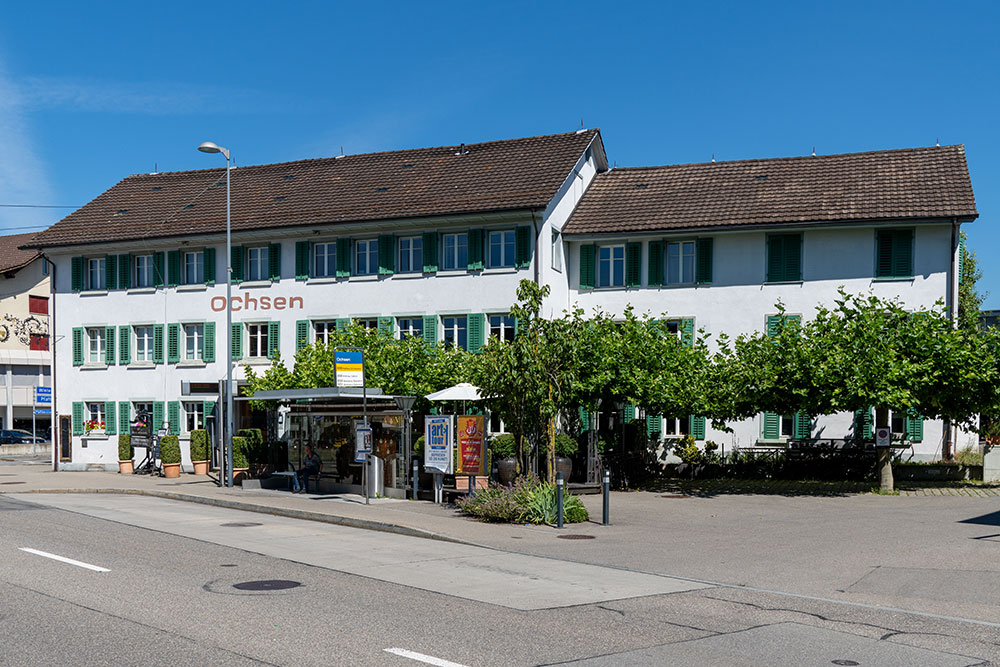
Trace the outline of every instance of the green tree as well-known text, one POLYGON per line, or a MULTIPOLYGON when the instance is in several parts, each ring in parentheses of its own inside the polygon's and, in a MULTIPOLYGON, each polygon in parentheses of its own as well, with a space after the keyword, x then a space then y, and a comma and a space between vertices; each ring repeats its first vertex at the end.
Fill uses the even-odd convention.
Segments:
POLYGON ((976 287, 978 280, 982 277, 982 273, 979 269, 976 253, 968 250, 967 243, 967 237, 964 231, 959 233, 961 241, 960 246, 958 312, 958 327, 970 331, 978 330, 981 326, 980 318, 981 314, 980 310, 986 294, 980 295, 977 291, 976 287))

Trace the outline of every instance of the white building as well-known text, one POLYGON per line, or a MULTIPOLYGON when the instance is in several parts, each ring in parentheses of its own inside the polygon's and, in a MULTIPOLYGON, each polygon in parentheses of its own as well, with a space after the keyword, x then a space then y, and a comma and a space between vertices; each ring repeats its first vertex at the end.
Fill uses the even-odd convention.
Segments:
MULTIPOLYGON (((218 382, 225 377, 225 307, 232 308, 234 349, 241 365, 263 366, 353 319, 431 341, 450 340, 474 350, 490 335, 511 336, 513 323, 506 314, 523 277, 552 286, 547 313, 557 313, 573 304, 620 313, 629 302, 639 310, 676 317, 680 329, 735 334, 765 327, 779 297, 790 312, 809 317, 818 302, 830 304, 838 286, 900 298, 913 307, 955 301, 957 228, 977 215, 961 146, 820 157, 609 170, 599 131, 584 130, 568 134, 237 168, 232 171, 234 293, 231 304, 225 300, 225 169, 130 176, 31 241, 54 263, 57 399, 66 468, 117 462, 116 430, 141 406, 181 436, 185 466, 189 463, 185 434, 213 420, 218 411, 218 382)), ((776 441, 794 433, 794 420, 774 416, 735 425, 735 434, 714 433, 697 419, 677 415, 660 426, 668 434, 686 430, 736 447, 776 441)), ((842 438, 851 427, 852 415, 826 417, 799 427, 815 435, 842 438)), ((915 454, 932 458, 944 436, 940 423, 923 423, 915 454)))

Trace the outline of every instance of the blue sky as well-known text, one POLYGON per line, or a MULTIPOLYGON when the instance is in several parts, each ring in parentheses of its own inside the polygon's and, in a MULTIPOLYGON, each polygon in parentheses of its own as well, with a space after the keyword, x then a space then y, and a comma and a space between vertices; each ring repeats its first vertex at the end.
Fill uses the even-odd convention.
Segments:
MULTIPOLYGON (((987 261, 1000 238, 994 219, 1000 207, 1000 135, 997 111, 1000 106, 1000 2, 677 3, 581 2, 334 3, 8 3, 0 16, 0 204, 80 206, 131 173, 204 168, 219 165, 222 158, 197 153, 195 147, 206 139, 230 147, 238 164, 264 163, 332 155, 497 139, 601 127, 610 160, 627 166, 796 155, 822 154, 964 142, 981 219, 966 228, 985 275, 979 289, 990 292, 986 306, 1000 309, 1000 268, 987 261)), ((53 223, 72 209, 0 208, 0 231, 53 223)))

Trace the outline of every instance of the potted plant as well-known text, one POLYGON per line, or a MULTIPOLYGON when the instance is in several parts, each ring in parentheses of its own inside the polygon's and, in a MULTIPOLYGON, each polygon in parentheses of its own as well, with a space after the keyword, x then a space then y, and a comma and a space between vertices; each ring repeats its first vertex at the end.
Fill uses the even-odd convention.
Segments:
POLYGON ((190 441, 190 451, 195 475, 204 475, 208 474, 209 466, 208 432, 203 429, 198 429, 191 432, 190 441))
POLYGON ((508 486, 513 480, 516 472, 517 464, 515 457, 515 443, 514 436, 510 434, 500 434, 492 438, 490 445, 490 450, 493 458, 497 463, 498 474, 500 483, 508 486))
POLYGON ((555 437, 555 466, 556 472, 562 472, 564 480, 568 482, 572 472, 573 462, 571 457, 577 452, 578 446, 577 440, 568 434, 557 434, 555 437))
POLYGON ((249 466, 247 457, 248 443, 247 438, 239 436, 234 436, 232 446, 233 450, 232 454, 233 464, 233 483, 242 485, 242 481, 248 477, 248 472, 249 466))
POLYGON ((162 437, 160 441, 160 449, 161 461, 165 477, 170 478, 178 478, 180 473, 181 455, 178 436, 174 435, 168 435, 162 437))
POLYGON ((119 466, 120 474, 132 474, 134 471, 134 448, 131 446, 129 434, 122 434, 118 436, 118 448, 119 466))
POLYGON ((96 420, 89 420, 84 423, 85 431, 88 435, 92 433, 96 435, 104 434, 106 425, 104 421, 96 420))
MULTIPOLYGON (((259 429, 238 429, 235 435, 244 439, 244 451, 246 463, 243 467, 247 468, 248 472, 252 469, 252 473, 256 475, 260 474, 262 469, 267 463, 267 453, 264 443, 262 431, 259 429)), ((234 472, 239 467, 234 464, 234 472)))

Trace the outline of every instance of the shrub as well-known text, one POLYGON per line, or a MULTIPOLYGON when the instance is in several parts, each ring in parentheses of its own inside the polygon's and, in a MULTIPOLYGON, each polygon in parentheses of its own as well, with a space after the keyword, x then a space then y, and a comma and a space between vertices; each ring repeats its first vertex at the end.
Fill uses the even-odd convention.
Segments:
POLYGON ((964 465, 970 466, 972 465, 979 466, 983 465, 984 461, 983 453, 981 449, 970 446, 961 450, 955 454, 955 462, 964 465))
POLYGON ((240 436, 234 436, 232 440, 233 455, 233 469, 249 468, 247 453, 248 443, 247 438, 240 436))
MULTIPOLYGON (((458 500, 457 504, 462 511, 485 522, 554 524, 557 520, 556 488, 554 484, 543 482, 532 476, 522 476, 510 487, 496 485, 480 491, 473 496, 466 496, 458 500)), ((582 522, 589 520, 589 514, 578 497, 568 493, 564 493, 564 521, 568 523, 582 522)))
POLYGON ((198 429, 191 432, 190 442, 191 461, 205 461, 209 459, 208 432, 203 429, 198 429))
POLYGON ((682 463, 696 464, 702 462, 702 452, 697 446, 694 437, 690 435, 686 435, 674 444, 673 449, 673 454, 681 459, 682 463))
POLYGON ((181 454, 178 436, 174 435, 167 435, 160 438, 160 452, 162 464, 176 464, 181 462, 181 454))
POLYGON ((557 456, 570 457, 577 452, 578 444, 574 438, 566 434, 557 434, 555 437, 555 452, 557 456))
POLYGON ((120 461, 125 461, 132 460, 134 456, 134 449, 131 445, 130 440, 130 434, 123 434, 118 436, 118 455, 120 461))
POLYGON ((412 450, 413 456, 422 458, 425 440, 425 438, 422 434, 412 445, 412 450))
POLYGON ((263 436, 260 429, 239 429, 236 433, 236 437, 241 437, 245 439, 246 443, 244 452, 248 463, 261 464, 267 463, 267 451, 264 445, 263 436))
POLYGON ((490 450, 496 459, 513 458, 516 450, 514 436, 510 434, 501 434, 492 438, 490 445, 490 450))

